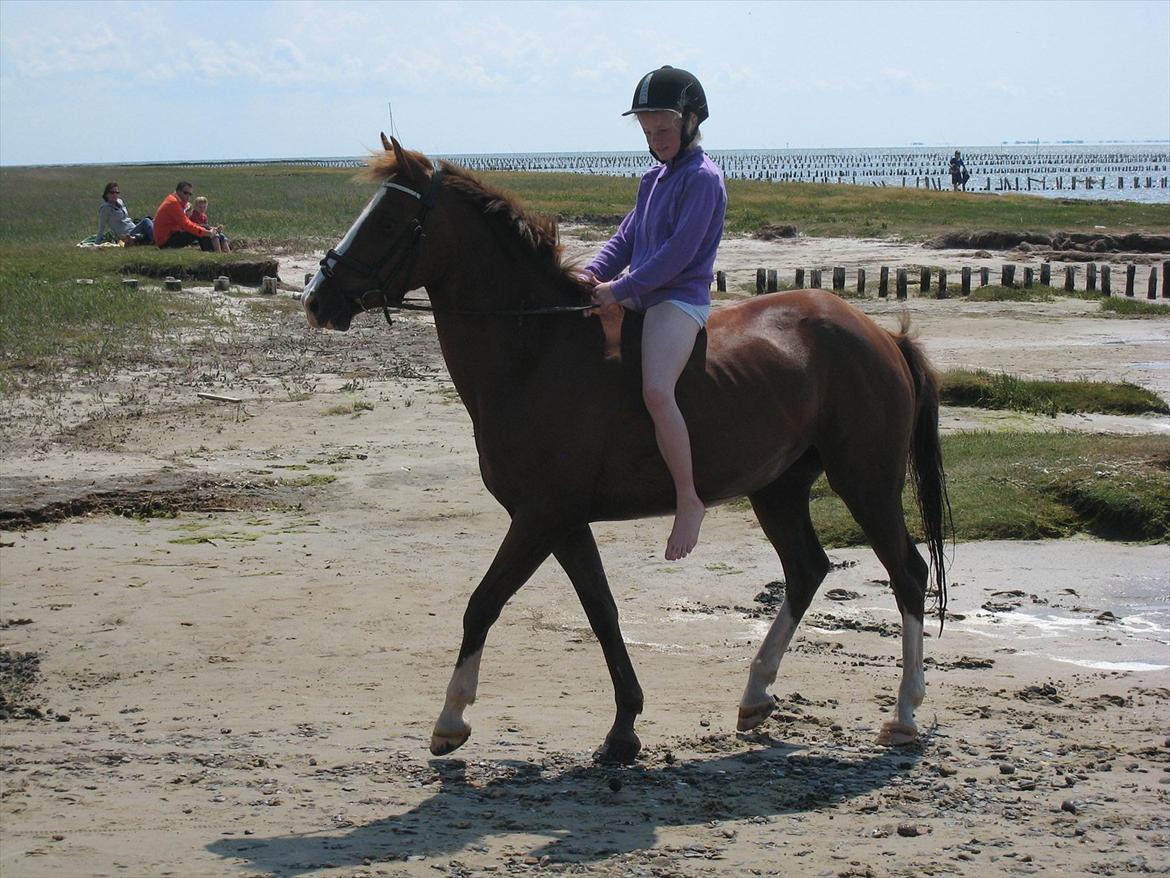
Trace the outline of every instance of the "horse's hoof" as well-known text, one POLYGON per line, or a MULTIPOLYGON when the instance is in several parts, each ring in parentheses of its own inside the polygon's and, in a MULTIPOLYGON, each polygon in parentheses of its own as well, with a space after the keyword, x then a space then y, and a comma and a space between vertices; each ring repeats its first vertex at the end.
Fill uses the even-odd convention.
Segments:
POLYGON ((636 735, 631 734, 628 738, 612 738, 608 737, 599 750, 594 753, 593 757, 594 761, 603 764, 633 764, 641 748, 641 744, 636 735))
POLYGON ((774 711, 776 707, 775 695, 769 701, 749 706, 740 706, 737 721, 737 731, 746 732, 755 728, 765 721, 774 711))
POLYGON ((432 734, 430 746, 430 752, 435 756, 442 756, 452 752, 464 744, 470 737, 471 729, 469 725, 465 725, 465 729, 460 732, 445 732, 436 727, 432 734))
POLYGON ((876 742, 882 746, 902 746, 918 741, 918 731, 916 725, 895 720, 884 722, 876 742))

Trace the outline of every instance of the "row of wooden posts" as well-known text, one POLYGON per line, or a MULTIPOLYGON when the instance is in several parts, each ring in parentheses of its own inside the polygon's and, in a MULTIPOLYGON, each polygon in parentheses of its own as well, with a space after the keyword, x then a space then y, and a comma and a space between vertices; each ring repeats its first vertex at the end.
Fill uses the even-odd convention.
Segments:
MULTIPOLYGON (((909 269, 899 267, 895 272, 895 294, 898 299, 906 299, 909 286, 919 286, 920 295, 935 290, 935 298, 947 298, 949 291, 947 270, 921 268, 917 280, 911 278, 909 269)), ((1102 296, 1112 295, 1112 266, 1087 263, 1085 267, 1086 290, 1100 292, 1102 296)), ((965 296, 971 293, 973 275, 977 272, 980 286, 987 286, 990 282, 992 268, 986 267, 978 268, 964 267, 959 272, 959 292, 965 296)), ((794 276, 794 289, 823 288, 822 269, 807 270, 798 267, 794 276)), ((779 291, 778 270, 758 268, 756 272, 756 295, 779 291)), ((1000 284, 1009 287, 1016 285, 1016 264, 1004 264, 1000 270, 1000 284)), ((877 294, 881 299, 889 295, 890 268, 882 265, 879 274, 877 294)), ((1158 298, 1158 269, 1152 265, 1147 280, 1146 298, 1158 298)), ((1135 296, 1136 265, 1125 266, 1125 296, 1135 296)), ((1064 269, 1063 289, 1074 291, 1079 265, 1067 265, 1064 269)), ((835 266, 832 270, 832 290, 844 290, 846 286, 846 268, 835 266)), ((1161 268, 1161 296, 1167 299, 1170 282, 1170 261, 1163 261, 1161 268)), ((1052 266, 1046 261, 1040 265, 1038 283, 1042 286, 1051 286, 1052 266)), ((1032 266, 1023 266, 1022 287, 1031 288, 1036 281, 1036 272, 1032 266)), ((866 270, 860 267, 857 271, 856 289, 858 294, 865 295, 867 283, 866 270)), ((716 272, 717 291, 726 293, 726 272, 716 272)))
MULTIPOLYGON (((1001 177, 986 176, 981 190, 976 184, 976 178, 973 174, 969 181, 971 191, 992 191, 993 183, 995 191, 1033 191, 1033 185, 1039 191, 1049 191, 1049 181, 1047 177, 1038 177, 1026 176, 1022 187, 1020 176, 1010 177, 1001 177)), ((1062 176, 1055 177, 1053 186, 1055 190, 1069 190, 1076 191, 1079 184, 1084 190, 1107 189, 1107 176, 1097 178, 1086 175, 1080 178, 1073 174, 1067 186, 1062 176)), ((915 187, 942 191, 951 185, 949 179, 945 181, 940 177, 927 177, 914 177, 915 187)), ((1170 188, 1170 177, 1165 176, 1159 177, 1145 176, 1144 188, 1170 188)), ((1142 188, 1142 178, 1134 175, 1131 188, 1137 190, 1142 188)), ((1121 191, 1126 188, 1126 178, 1118 175, 1116 188, 1121 191)), ((902 177, 902 187, 907 189, 907 177, 902 177)), ((857 183, 856 173, 852 182, 857 183)))

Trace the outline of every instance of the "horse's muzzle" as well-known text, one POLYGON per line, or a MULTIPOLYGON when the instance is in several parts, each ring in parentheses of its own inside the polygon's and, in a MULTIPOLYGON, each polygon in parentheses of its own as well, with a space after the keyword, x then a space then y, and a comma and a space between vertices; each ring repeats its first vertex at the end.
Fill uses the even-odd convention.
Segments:
POLYGON ((308 325, 314 328, 346 331, 350 327, 353 315, 349 308, 327 309, 324 304, 331 299, 325 287, 329 279, 319 270, 306 286, 302 294, 301 301, 308 325), (331 309, 331 313, 325 312, 331 309))

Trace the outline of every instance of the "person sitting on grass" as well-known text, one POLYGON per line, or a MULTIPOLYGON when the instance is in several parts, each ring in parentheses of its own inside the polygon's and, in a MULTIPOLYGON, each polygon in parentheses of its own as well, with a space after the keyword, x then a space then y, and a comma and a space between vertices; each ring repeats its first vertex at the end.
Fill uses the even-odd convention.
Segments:
MULTIPOLYGON (((197 196, 186 209, 187 216, 195 223, 207 229, 211 229, 208 214, 208 199, 204 196, 197 196)), ((221 247, 223 252, 230 252, 230 246, 220 226, 217 232, 221 247)))
POLYGON ((153 229, 152 218, 148 216, 138 221, 131 219, 128 211, 120 196, 120 185, 112 180, 105 187, 98 213, 98 226, 96 241, 99 245, 109 236, 127 246, 153 243, 153 229))
POLYGON ((181 181, 177 185, 175 191, 165 198, 156 212, 154 220, 154 236, 156 245, 160 248, 181 248, 197 243, 204 252, 223 252, 219 236, 219 229, 212 227, 206 228, 194 222, 186 215, 185 210, 193 191, 192 183, 181 181))

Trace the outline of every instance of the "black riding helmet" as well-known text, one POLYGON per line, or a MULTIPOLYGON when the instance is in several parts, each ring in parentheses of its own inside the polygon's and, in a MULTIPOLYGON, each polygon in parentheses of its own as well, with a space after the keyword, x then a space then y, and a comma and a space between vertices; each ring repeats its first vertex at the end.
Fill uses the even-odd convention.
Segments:
POLYGON ((645 75, 640 81, 634 93, 631 107, 623 116, 649 111, 668 110, 677 112, 683 117, 682 146, 684 150, 693 139, 693 132, 688 132, 685 123, 688 115, 696 117, 696 127, 709 117, 708 108, 704 91, 698 79, 690 72, 666 65, 645 75))

